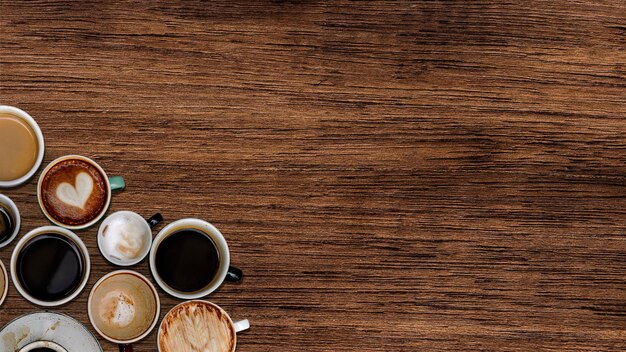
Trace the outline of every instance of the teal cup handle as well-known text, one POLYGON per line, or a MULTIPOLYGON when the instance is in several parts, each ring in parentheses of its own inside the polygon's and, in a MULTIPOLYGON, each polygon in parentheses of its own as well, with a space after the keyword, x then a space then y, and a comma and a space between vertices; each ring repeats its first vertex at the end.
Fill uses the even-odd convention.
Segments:
POLYGON ((111 190, 112 191, 119 191, 124 189, 126 185, 124 179, 120 176, 113 176, 108 178, 111 190))

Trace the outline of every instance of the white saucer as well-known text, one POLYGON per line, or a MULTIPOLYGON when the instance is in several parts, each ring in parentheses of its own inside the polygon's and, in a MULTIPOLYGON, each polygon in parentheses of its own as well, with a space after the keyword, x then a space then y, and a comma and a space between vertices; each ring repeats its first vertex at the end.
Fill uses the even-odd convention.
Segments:
POLYGON ((24 315, 8 323, 0 332, 0 351, 13 351, 18 350, 32 342, 42 340, 54 342, 63 347, 69 352, 101 352, 103 351, 96 338, 78 321, 66 315, 56 313, 41 312, 24 315))

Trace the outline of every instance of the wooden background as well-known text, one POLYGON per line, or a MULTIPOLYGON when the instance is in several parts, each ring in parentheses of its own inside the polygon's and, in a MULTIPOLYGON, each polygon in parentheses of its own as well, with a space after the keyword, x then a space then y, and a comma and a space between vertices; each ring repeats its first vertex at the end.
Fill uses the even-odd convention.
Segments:
MULTIPOLYGON (((124 175, 129 188, 114 197, 111 210, 133 209, 146 217, 159 210, 169 222, 182 217, 198 217, 216 224, 230 243, 233 260, 247 275, 241 285, 226 284, 208 299, 223 306, 235 318, 249 318, 253 328, 239 336, 238 351, 625 351, 626 347, 626 7, 625 1, 269 1, 265 0, 96 2, 0 1, 0 103, 22 107, 39 121, 47 144, 45 163, 71 152, 95 158, 111 175, 124 175)), ((76 301, 55 311, 67 313, 87 324, 86 301, 94 281, 113 269, 97 252, 95 227, 79 233, 91 251, 94 266, 89 285, 76 301)), ((22 233, 47 223, 37 207, 34 179, 23 187, 1 191, 14 199, 25 216, 22 233)), ((39 308, 28 303, 11 287, 7 301, 0 310, 0 324, 39 308)), ((135 349, 154 352, 157 334, 153 333, 135 349)), ((14 244, 0 251, 0 258, 8 264, 14 244)), ((164 296, 163 314, 180 301, 164 296)), ((148 275, 146 261, 134 268, 148 275)), ((117 348, 101 339, 105 352, 117 348)))

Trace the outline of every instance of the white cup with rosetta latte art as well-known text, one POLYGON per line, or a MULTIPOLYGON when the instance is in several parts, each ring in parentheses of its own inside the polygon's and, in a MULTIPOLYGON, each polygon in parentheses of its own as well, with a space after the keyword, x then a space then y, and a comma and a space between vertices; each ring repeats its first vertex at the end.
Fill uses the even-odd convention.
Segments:
POLYGON ((158 334, 158 352, 234 352, 237 344, 237 333, 248 329, 250 325, 248 320, 233 321, 227 313, 220 307, 210 302, 201 300, 192 300, 180 304, 171 309, 161 322, 158 334))
POLYGON ((124 179, 118 176, 108 177, 102 168, 94 161, 86 157, 77 155, 67 155, 53 161, 43 170, 38 183, 37 194, 40 207, 45 216, 56 225, 75 230, 87 228, 94 224, 104 216, 111 202, 111 192, 125 188, 124 179))

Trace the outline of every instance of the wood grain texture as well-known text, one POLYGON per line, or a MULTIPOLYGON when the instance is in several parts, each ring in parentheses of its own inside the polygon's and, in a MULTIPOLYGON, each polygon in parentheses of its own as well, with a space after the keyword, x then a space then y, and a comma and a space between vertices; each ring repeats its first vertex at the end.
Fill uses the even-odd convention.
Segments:
MULTIPOLYGON (((224 307, 235 318, 249 318, 253 328, 239 336, 238 351, 625 351, 626 343, 626 3, 620 1, 272 1, 268 0, 97 2, 0 1, 0 103, 22 107, 40 122, 47 144, 45 162, 72 152, 95 158, 109 173, 125 176, 129 188, 114 197, 111 210, 134 210, 146 216, 159 210, 169 222, 182 217, 201 217, 216 225, 229 241, 233 260, 247 275, 241 285, 226 284, 208 299, 224 307)), ((54 311, 67 313, 87 324, 86 301, 94 281, 113 268, 98 254, 95 227, 79 233, 90 249, 94 266, 89 285, 76 301, 54 311)), ((24 215, 23 233, 46 223, 36 204, 35 180, 20 188, 1 191, 16 200, 24 215)), ((0 324, 39 308, 26 303, 12 286, 0 313, 0 324)), ((156 337, 154 332, 135 349, 154 352, 156 337)), ((179 301, 163 295, 163 314, 179 301)), ((0 250, 0 258, 8 264, 13 245, 0 250)), ((149 274, 146 261, 134 269, 149 274)), ((106 352, 117 348, 102 340, 106 352)))

